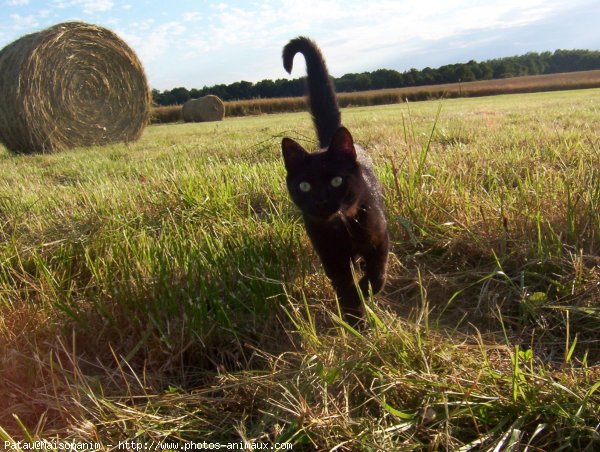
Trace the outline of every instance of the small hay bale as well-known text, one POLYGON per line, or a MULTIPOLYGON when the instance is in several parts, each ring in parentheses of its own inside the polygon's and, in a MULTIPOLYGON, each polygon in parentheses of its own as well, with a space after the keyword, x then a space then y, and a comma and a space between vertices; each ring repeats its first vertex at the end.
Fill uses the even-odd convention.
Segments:
POLYGON ((142 65, 133 51, 114 33, 104 28, 80 22, 68 22, 53 26, 40 32, 24 36, 0 50, 0 139, 12 151, 18 153, 48 152, 79 146, 101 145, 119 141, 133 141, 139 138, 149 118, 150 96, 147 81, 142 65))
POLYGON ((219 97, 212 95, 208 95, 197 99, 192 99, 184 103, 182 110, 182 115, 185 122, 197 122, 220 121, 224 118, 225 112, 225 108, 223 102, 219 97))

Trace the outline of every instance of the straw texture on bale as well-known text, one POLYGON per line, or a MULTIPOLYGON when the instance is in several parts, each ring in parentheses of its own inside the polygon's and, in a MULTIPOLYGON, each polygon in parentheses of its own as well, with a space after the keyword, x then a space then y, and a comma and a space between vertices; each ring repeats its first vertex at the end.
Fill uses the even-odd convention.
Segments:
POLYGON ((182 107, 182 116, 185 122, 197 122, 220 121, 222 120, 225 114, 225 108, 223 102, 219 97, 212 95, 208 95, 201 98, 188 100, 182 107))
POLYGON ((21 38, 0 50, 0 139, 11 151, 19 153, 47 152, 79 146, 99 145, 120 141, 133 141, 139 138, 149 118, 150 98, 146 77, 140 61, 132 50, 114 33, 101 27, 79 22, 66 22, 21 38))

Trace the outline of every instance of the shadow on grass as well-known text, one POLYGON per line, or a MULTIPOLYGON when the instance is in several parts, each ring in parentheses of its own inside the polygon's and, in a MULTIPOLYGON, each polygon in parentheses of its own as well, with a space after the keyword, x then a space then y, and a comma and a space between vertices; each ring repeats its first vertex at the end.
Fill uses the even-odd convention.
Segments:
POLYGON ((0 425, 18 438, 23 436, 22 422, 28 431, 60 429, 71 424, 69 410, 76 412, 94 400, 81 401, 89 396, 142 398, 146 395, 213 385, 223 373, 239 371, 264 371, 270 357, 291 350, 292 344, 286 332, 289 326, 280 305, 285 298, 283 282, 294 278, 295 267, 282 266, 281 262, 289 262, 290 240, 296 240, 293 234, 282 233, 283 238, 267 233, 231 237, 212 247, 201 247, 189 242, 173 247, 154 248, 142 243, 116 242, 110 250, 84 250, 81 245, 66 246, 62 251, 45 255, 33 253, 22 262, 20 278, 24 298, 35 282, 38 291, 27 300, 7 308, 6 315, 15 325, 5 325, 22 339, 8 338, 2 353, 0 396, 9 402, 0 411, 0 425))
MULTIPOLYGON (((452 336, 459 335, 465 342, 474 341, 480 334, 488 344, 501 344, 513 347, 518 345, 521 350, 532 349, 536 356, 548 363, 560 365, 570 361, 586 366, 600 364, 600 341, 597 334, 597 326, 600 320, 600 274, 597 270, 600 259, 594 256, 572 256, 568 258, 528 259, 518 252, 508 254, 501 260, 492 252, 483 255, 466 241, 462 243, 454 242, 452 249, 430 247, 426 250, 405 248, 398 252, 395 263, 392 267, 384 294, 380 297, 382 306, 388 307, 402 318, 416 322, 428 322, 429 326, 452 336)), ((490 249, 500 248, 499 244, 490 243, 490 249)))

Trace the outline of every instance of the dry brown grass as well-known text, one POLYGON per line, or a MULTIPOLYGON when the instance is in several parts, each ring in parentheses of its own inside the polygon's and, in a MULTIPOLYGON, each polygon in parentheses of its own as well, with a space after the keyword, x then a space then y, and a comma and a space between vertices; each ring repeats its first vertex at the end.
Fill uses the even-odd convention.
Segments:
POLYGON ((171 106, 161 106, 155 107, 151 109, 150 122, 154 124, 170 123, 182 121, 182 109, 181 105, 175 105, 171 106))

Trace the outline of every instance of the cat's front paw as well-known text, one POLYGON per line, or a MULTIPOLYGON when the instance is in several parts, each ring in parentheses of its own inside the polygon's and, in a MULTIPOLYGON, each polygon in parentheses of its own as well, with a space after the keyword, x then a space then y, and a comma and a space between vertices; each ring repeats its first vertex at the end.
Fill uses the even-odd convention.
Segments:
POLYGON ((370 279, 368 275, 363 276, 359 282, 359 286, 361 290, 363 295, 365 298, 369 296, 369 286, 370 284, 371 290, 374 295, 381 291, 385 283, 385 274, 381 275, 373 276, 372 275, 370 279))

